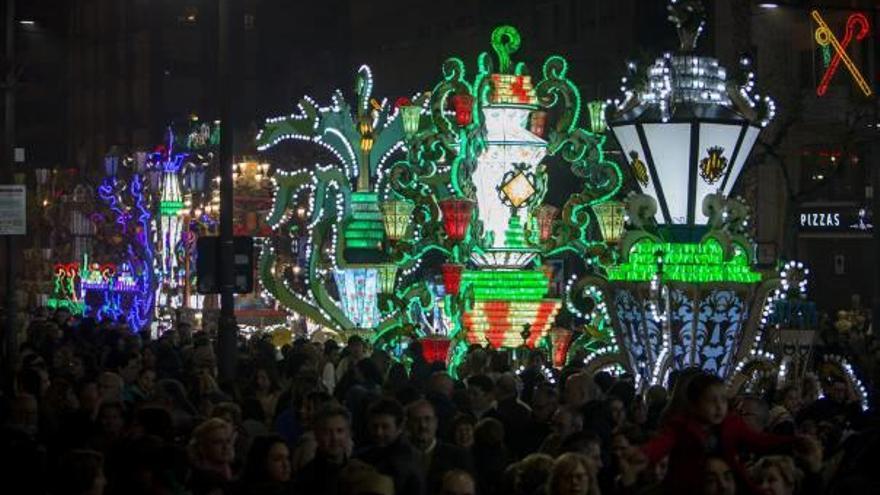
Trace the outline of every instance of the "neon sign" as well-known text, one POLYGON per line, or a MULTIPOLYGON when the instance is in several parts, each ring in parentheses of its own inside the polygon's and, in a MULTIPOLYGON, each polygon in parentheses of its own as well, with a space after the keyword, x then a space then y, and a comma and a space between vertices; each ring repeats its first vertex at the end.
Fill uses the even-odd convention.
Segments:
POLYGON ((817 95, 822 96, 826 94, 829 84, 842 61, 859 87, 866 96, 872 96, 872 89, 846 51, 854 36, 857 41, 861 41, 867 37, 870 31, 868 20, 862 13, 852 13, 847 20, 845 34, 842 42, 838 40, 818 11, 812 10, 810 14, 819 26, 814 33, 815 41, 822 47, 831 46, 834 52, 834 56, 829 63, 817 89, 817 95))

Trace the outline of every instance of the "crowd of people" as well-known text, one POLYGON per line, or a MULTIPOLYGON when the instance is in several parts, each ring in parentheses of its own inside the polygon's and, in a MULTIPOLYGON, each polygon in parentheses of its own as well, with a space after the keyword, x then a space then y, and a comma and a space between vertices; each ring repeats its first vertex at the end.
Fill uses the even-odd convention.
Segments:
POLYGON ((118 325, 79 320, 63 310, 32 318, 14 370, 7 375, 1 398, 3 493, 70 495, 174 494, 511 495, 678 494, 690 495, 880 493, 880 478, 875 467, 880 448, 873 411, 863 411, 840 380, 822 383, 823 396, 791 385, 772 392, 772 397, 733 393, 721 379, 694 369, 671 372, 668 385, 637 389, 632 376, 587 372, 579 358, 552 372, 539 351, 520 350, 514 364, 511 351, 472 347, 452 376, 443 363, 426 363, 415 341, 400 360, 354 336, 343 347, 332 340, 320 344, 301 339, 280 349, 261 336, 241 341, 234 382, 218 383, 217 360, 210 337, 181 323, 154 341, 118 325))

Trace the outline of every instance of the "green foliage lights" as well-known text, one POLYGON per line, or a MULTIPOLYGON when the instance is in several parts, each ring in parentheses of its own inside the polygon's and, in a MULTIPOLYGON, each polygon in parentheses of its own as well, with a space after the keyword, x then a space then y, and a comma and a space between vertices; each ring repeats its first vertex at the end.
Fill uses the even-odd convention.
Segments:
POLYGON ((659 275, 664 281, 671 282, 703 283, 718 282, 753 283, 761 281, 761 274, 751 270, 748 257, 743 249, 736 245, 732 258, 725 261, 723 247, 716 241, 711 239, 698 244, 668 243, 660 243, 649 240, 642 240, 631 249, 628 261, 620 265, 608 267, 608 280, 620 281, 647 282, 659 275))

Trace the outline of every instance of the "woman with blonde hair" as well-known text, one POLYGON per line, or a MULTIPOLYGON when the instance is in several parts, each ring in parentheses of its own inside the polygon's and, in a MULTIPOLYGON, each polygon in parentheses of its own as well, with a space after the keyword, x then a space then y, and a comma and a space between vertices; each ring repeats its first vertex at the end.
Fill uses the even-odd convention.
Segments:
POLYGON ((797 468, 792 458, 787 456, 776 455, 763 457, 752 468, 752 476, 759 487, 766 493, 770 495, 792 495, 797 492, 803 477, 802 471, 797 468))
POLYGON ((236 436, 233 426, 223 419, 217 418, 211 418, 201 423, 193 432, 188 448, 188 452, 193 470, 190 485, 193 495, 223 493, 233 478, 232 462, 235 456, 235 444, 236 436))
POLYGON ((591 465, 591 461, 585 455, 574 453, 567 453, 558 457, 554 463, 548 482, 548 495, 596 495, 600 493, 597 480, 591 473, 595 472, 595 468, 591 465))

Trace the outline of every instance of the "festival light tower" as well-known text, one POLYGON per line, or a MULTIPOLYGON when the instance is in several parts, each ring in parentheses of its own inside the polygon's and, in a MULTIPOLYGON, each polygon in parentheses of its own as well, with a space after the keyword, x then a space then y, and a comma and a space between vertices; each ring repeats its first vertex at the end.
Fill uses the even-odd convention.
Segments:
POLYGON ((755 94, 754 77, 748 57, 741 58, 741 71, 732 81, 715 58, 694 55, 693 51, 705 21, 702 3, 696 0, 672 0, 669 5, 670 17, 677 27, 682 49, 677 54, 667 53, 643 70, 631 63, 622 101, 617 101, 608 124, 644 194, 630 196, 626 204, 630 224, 619 242, 616 261, 604 263, 602 273, 586 277, 577 287, 593 289, 573 296, 589 300, 599 293, 609 308, 624 363, 635 372, 642 387, 663 382, 669 370, 695 366, 728 378, 740 361, 748 357, 758 339, 762 304, 779 280, 754 268, 753 243, 748 236, 748 208, 740 202, 729 197, 761 129, 774 117, 773 99, 755 94))
POLYGON ((536 346, 546 337, 562 301, 547 297, 549 280, 541 261, 567 252, 587 261, 605 250, 603 242, 589 237, 590 206, 607 201, 622 185, 619 167, 603 158, 603 137, 578 127, 582 104, 576 86, 566 78, 568 63, 560 56, 549 57, 542 68, 540 81, 533 85, 524 65, 510 60, 521 41, 515 28, 504 26, 495 29, 491 40, 500 64, 496 71, 488 53, 480 55, 473 81, 467 80, 464 62, 454 57, 443 64, 443 80, 429 93, 400 99, 393 105, 370 98, 372 79, 367 68, 360 69, 356 86, 357 106, 353 111, 337 91, 330 107, 321 107, 305 97, 297 114, 268 120, 257 141, 261 151, 287 139, 311 142, 331 150, 338 162, 309 171, 276 174, 275 206, 269 221, 278 229, 291 229, 292 212, 308 197, 308 259, 304 273, 307 291, 296 291, 288 280, 293 258, 282 242, 266 249, 261 258, 261 277, 268 294, 290 309, 343 332, 368 330, 375 341, 394 335, 429 336, 439 328, 448 333, 427 345, 433 360, 443 353, 440 340, 452 339, 454 356, 469 342, 501 347, 536 346), (584 189, 558 209, 542 203, 548 185, 544 158, 552 156, 567 162, 584 181, 584 189), (429 255, 440 257, 440 266, 423 264, 429 255), (442 292, 430 279, 442 275, 442 292))

